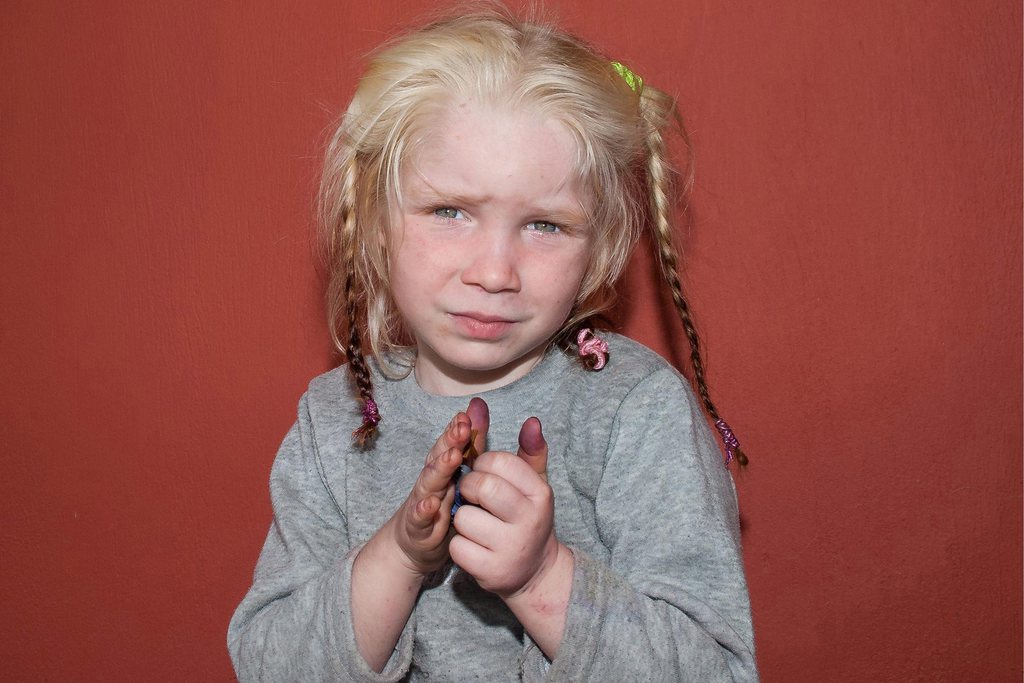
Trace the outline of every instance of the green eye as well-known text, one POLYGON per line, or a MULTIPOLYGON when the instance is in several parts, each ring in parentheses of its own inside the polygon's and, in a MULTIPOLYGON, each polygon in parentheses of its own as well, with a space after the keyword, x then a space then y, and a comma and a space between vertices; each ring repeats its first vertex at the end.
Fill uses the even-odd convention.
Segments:
POLYGON ((464 218, 464 217, 461 211, 452 207, 441 207, 433 210, 434 215, 444 219, 453 220, 464 218))
POLYGON ((557 224, 546 221, 534 221, 527 224, 528 228, 535 231, 545 233, 555 233, 560 231, 561 229, 557 224))

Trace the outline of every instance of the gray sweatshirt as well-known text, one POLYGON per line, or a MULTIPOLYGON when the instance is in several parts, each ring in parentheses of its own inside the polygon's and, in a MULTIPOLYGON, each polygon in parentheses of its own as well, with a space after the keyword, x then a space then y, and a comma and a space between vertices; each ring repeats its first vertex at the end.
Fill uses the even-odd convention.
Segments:
POLYGON ((413 379, 389 380, 375 373, 375 395, 383 418, 373 447, 363 452, 352 445, 351 434, 361 419, 344 367, 315 378, 299 404, 298 419, 283 442, 272 469, 270 487, 275 517, 255 570, 253 584, 231 620, 227 641, 238 677, 244 681, 694 681, 757 681, 749 603, 743 571, 735 495, 731 480, 687 382, 659 356, 625 337, 609 334, 609 364, 599 372, 588 371, 559 350, 553 350, 523 379, 481 395, 490 407, 489 449, 516 452, 519 427, 530 415, 540 417, 549 447, 548 480, 554 492, 556 535, 574 554, 575 568, 563 639, 555 659, 549 662, 501 600, 454 566, 429 579, 383 673, 373 672, 357 651, 350 611, 351 568, 355 555, 407 497, 429 448, 455 413, 466 408, 468 398, 427 395, 413 379))

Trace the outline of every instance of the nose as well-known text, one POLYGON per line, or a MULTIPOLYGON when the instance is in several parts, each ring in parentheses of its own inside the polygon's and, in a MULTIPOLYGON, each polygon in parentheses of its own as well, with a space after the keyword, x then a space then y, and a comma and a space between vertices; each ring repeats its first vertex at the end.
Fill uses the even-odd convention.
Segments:
POLYGON ((518 266, 519 257, 517 240, 518 230, 505 230, 494 227, 486 228, 482 227, 466 240, 467 260, 461 274, 461 280, 464 284, 478 286, 489 293, 510 292, 519 291, 521 285, 518 266))

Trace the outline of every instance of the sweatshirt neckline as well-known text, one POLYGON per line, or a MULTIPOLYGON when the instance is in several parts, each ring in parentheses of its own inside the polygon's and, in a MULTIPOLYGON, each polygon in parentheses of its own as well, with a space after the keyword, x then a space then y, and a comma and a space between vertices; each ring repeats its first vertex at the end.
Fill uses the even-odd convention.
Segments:
POLYGON ((458 412, 466 409, 471 398, 480 397, 487 403, 492 415, 514 414, 522 407, 523 396, 542 394, 545 386, 549 389, 554 386, 557 378, 571 362, 567 355, 555 346, 547 351, 538 364, 522 377, 504 386, 484 392, 455 396, 449 396, 430 394, 421 387, 415 377, 415 372, 411 372, 404 378, 394 381, 394 401, 405 410, 404 414, 415 415, 429 424, 443 426, 458 412))

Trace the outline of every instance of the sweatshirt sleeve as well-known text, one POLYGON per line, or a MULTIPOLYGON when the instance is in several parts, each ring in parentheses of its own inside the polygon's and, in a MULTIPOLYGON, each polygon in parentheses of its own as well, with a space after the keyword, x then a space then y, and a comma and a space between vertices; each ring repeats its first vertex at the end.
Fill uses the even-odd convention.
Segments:
POLYGON ((302 398, 297 422, 286 435, 272 467, 270 487, 274 518, 254 573, 253 584, 230 621, 227 644, 239 681, 353 681, 380 682, 400 680, 408 671, 412 657, 413 616, 409 620, 383 673, 373 672, 357 650, 350 610, 352 564, 359 549, 350 547, 343 503, 326 484, 306 396, 302 398))
POLYGON ((575 570, 563 639, 555 660, 548 665, 536 647, 529 652, 524 673, 534 680, 757 681, 749 601, 742 564, 735 493, 732 482, 688 384, 672 369, 663 369, 647 377, 628 394, 617 411, 595 505, 598 533, 608 554, 605 562, 574 548, 575 570))

